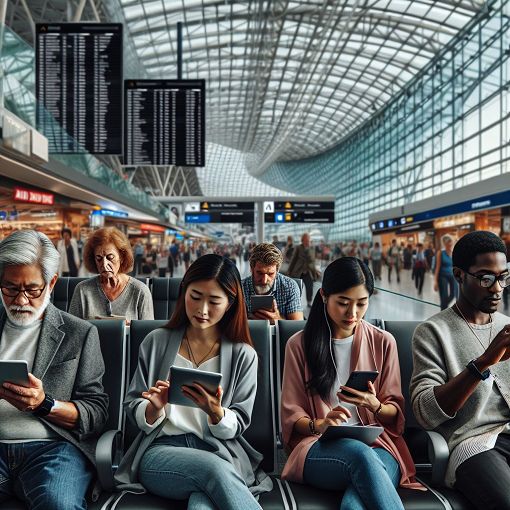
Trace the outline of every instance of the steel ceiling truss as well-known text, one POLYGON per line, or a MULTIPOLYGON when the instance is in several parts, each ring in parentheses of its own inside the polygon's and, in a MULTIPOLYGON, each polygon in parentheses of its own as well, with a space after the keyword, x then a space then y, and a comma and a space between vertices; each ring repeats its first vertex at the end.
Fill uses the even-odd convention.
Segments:
POLYGON ((242 2, 231 0, 104 0, 104 3, 121 5, 129 34, 145 71, 153 78, 176 77, 176 23, 181 20, 184 26, 183 75, 187 78, 205 78, 207 82, 207 137, 209 141, 249 153, 253 175, 260 174, 275 161, 305 158, 327 150, 379 110, 423 68, 467 22, 488 5, 482 0, 447 1, 415 0, 350 0, 343 2, 330 0, 249 0, 242 2))

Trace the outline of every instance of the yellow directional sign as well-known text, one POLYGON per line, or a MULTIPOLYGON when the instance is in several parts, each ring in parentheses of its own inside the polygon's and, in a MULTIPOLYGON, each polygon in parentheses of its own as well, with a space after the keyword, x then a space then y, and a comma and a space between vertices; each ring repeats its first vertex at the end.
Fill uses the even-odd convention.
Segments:
POLYGON ((286 202, 285 205, 285 209, 290 209, 292 208, 292 204, 290 202, 286 202))

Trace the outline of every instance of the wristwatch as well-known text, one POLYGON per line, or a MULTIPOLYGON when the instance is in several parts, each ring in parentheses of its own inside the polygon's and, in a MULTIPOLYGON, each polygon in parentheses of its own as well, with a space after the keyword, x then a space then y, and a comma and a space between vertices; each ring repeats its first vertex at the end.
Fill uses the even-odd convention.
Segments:
POLYGON ((486 380, 491 374, 489 369, 487 369, 482 372, 479 370, 476 364, 476 359, 472 359, 466 366, 466 367, 470 372, 481 380, 486 380))
POLYGON ((32 413, 34 416, 41 417, 47 416, 51 411, 51 410, 55 404, 55 400, 48 394, 46 394, 44 400, 34 409, 32 413))

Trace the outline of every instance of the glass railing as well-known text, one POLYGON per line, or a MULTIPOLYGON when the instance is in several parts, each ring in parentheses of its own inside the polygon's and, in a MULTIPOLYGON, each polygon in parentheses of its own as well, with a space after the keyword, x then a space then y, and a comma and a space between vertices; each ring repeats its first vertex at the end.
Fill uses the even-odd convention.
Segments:
MULTIPOLYGON (((4 107, 13 113, 32 127, 36 128, 36 108, 38 107, 34 92, 35 88, 35 60, 34 49, 23 40, 8 27, 4 26, 2 51, 0 57, 0 66, 3 71, 1 87, 3 91, 4 107)), ((166 218, 166 208, 152 198, 143 191, 126 181, 100 160, 84 150, 78 154, 51 154, 50 162, 57 161, 79 172, 100 182, 138 204, 145 209, 149 209, 162 218, 166 218)), ((75 141, 63 130, 50 113, 39 106, 39 115, 46 125, 45 134, 67 144, 77 145, 75 141)))

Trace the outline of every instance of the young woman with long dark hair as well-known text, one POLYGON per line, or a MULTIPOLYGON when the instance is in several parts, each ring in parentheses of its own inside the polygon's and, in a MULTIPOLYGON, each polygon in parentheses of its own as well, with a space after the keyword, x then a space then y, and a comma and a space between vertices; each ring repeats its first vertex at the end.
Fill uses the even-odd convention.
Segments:
POLYGON ((345 491, 340 508, 352 510, 365 509, 389 510, 404 509, 395 487, 422 488, 414 480, 414 464, 402 436, 404 425, 404 400, 401 393, 399 364, 396 343, 392 335, 363 320, 374 286, 374 279, 367 265, 356 257, 343 257, 332 262, 325 270, 321 290, 316 294, 305 329, 292 337, 286 347, 282 394, 282 419, 283 441, 289 457, 282 474, 283 478, 308 484, 324 489, 345 491), (371 447, 356 439, 346 438, 317 441, 328 427, 346 423, 365 425, 377 423, 385 430, 371 447), (380 375, 368 384, 368 391, 360 391, 343 386, 353 370, 377 370, 380 375), (342 389, 351 392, 353 397, 340 393, 342 389))
POLYGON ((257 356, 251 342, 239 272, 233 262, 218 255, 210 254, 198 258, 184 275, 175 311, 166 327, 154 330, 144 340, 140 348, 138 366, 125 401, 127 415, 139 426, 140 434, 123 461, 117 480, 132 484, 138 480, 146 490, 160 496, 175 499, 189 499, 188 508, 238 510, 261 509, 253 495, 272 489, 272 481, 258 466, 262 458, 241 435, 249 425, 256 393, 257 371, 257 356), (222 373, 222 385, 213 393, 197 383, 182 387, 183 394, 194 403, 196 407, 186 407, 168 403, 168 393, 172 381, 167 380, 171 365, 222 373))

